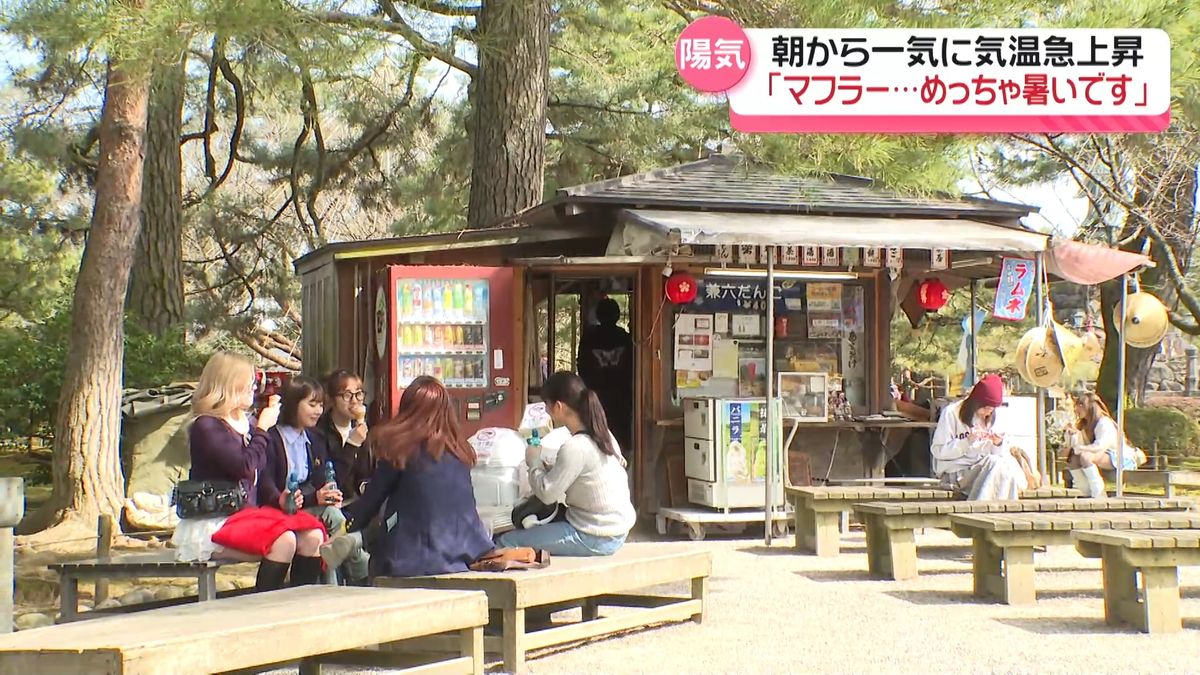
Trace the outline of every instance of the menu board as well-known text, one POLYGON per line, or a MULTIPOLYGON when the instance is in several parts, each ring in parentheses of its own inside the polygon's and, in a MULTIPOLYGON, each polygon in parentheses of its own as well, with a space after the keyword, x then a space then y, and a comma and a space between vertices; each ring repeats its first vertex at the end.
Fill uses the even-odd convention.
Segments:
POLYGON ((410 278, 397 280, 395 288, 397 317, 395 328, 398 384, 403 388, 420 376, 433 376, 451 388, 483 388, 487 386, 488 374, 487 354, 488 350, 487 320, 489 315, 489 283, 482 279, 443 280, 439 279, 410 278))

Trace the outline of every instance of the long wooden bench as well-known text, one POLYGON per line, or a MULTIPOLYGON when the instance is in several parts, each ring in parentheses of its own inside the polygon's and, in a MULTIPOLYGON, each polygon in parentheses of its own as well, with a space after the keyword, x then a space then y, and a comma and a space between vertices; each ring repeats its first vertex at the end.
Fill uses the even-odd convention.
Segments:
POLYGON ((1175 498, 1126 497, 1108 498, 1025 499, 1012 501, 936 501, 914 502, 872 502, 857 504, 852 508, 865 523, 869 571, 875 576, 898 580, 913 578, 917 575, 915 531, 923 528, 946 529, 950 528, 950 516, 956 514, 1001 513, 1117 511, 1182 511, 1194 507, 1191 500, 1175 498))
MULTIPOLYGON (((795 529, 795 547, 798 551, 813 553, 822 557, 834 557, 840 554, 840 523, 856 504, 879 501, 924 501, 961 499, 951 490, 926 487, 896 487, 872 485, 843 485, 839 486, 823 486, 785 487, 785 496, 792 503, 795 529)), ((1022 499, 1041 499, 1080 496, 1081 492, 1059 487, 1044 487, 1022 492, 1022 499)))
POLYGON ((217 596, 216 573, 221 567, 237 563, 237 561, 219 560, 184 562, 175 560, 173 551, 166 550, 153 553, 121 555, 49 564, 48 568, 58 573, 60 584, 60 621, 67 622, 85 618, 87 614, 80 614, 78 607, 78 588, 81 581, 85 582, 106 579, 168 578, 194 578, 197 582, 198 598, 200 602, 215 600, 217 596))
POLYGON ((1178 570, 1180 566, 1200 565, 1200 530, 1183 530, 1083 531, 1074 533, 1077 550, 1086 557, 1102 559, 1105 620, 1110 625, 1127 623, 1146 633, 1178 632, 1182 630, 1178 570))
MULTIPOLYGON (((494 623, 502 635, 485 637, 485 651, 503 654, 505 672, 524 671, 527 651, 576 641, 664 622, 690 620, 701 622, 703 618, 707 580, 711 572, 711 554, 701 550, 656 544, 628 543, 612 557, 577 558, 557 557, 545 569, 491 573, 472 572, 415 578, 378 578, 376 584, 390 587, 483 590, 487 595, 494 623), (533 630, 527 630, 526 615, 527 610, 560 610, 569 607, 582 607, 582 622, 533 630), (690 581, 690 594, 686 596, 667 596, 646 592, 651 586, 690 581), (603 606, 638 608, 634 611, 601 617, 598 609, 603 606)), ((423 640, 415 647, 446 648, 445 640, 423 640)))
POLYGON ((343 663, 401 668, 413 667, 411 673, 483 674, 483 627, 487 621, 487 601, 483 593, 326 586, 322 585, 280 590, 203 603, 152 610, 100 620, 65 624, 0 636, 0 675, 26 675, 30 673, 59 673, 149 675, 213 673, 249 669, 266 669, 299 662, 302 675, 320 673, 322 663, 343 663), (448 631, 457 632, 457 656, 434 664, 413 662, 410 655, 366 648, 448 631))
POLYGON ((1048 513, 960 514, 950 515, 950 526, 956 535, 973 540, 974 594, 978 597, 994 597, 1008 604, 1028 604, 1036 601, 1034 562, 1034 547, 1072 544, 1072 532, 1080 531, 1189 529, 1200 528, 1200 513, 1159 511, 1155 512, 1082 512, 1048 513))

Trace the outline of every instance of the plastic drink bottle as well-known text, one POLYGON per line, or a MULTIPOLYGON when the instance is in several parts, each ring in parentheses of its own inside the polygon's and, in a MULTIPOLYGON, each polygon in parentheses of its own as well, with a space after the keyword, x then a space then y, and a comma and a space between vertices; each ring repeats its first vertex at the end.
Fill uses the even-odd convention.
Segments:
POLYGON ((483 284, 479 284, 475 289, 475 299, 474 306, 475 314, 474 319, 481 320, 486 319, 487 309, 487 287, 483 284))
MULTIPOLYGON (((337 489, 336 474, 332 460, 327 460, 325 464, 325 479, 327 485, 332 485, 333 489, 337 489)), ((327 502, 331 504, 335 502, 329 501, 327 502)))
POLYGON ((297 506, 294 499, 294 496, 299 487, 298 478, 294 472, 289 475, 287 486, 287 492, 288 498, 285 502, 284 507, 284 512, 290 515, 297 513, 297 506))
POLYGON ((463 293, 463 310, 464 318, 469 319, 475 319, 474 298, 474 292, 472 284, 466 284, 463 293))
POLYGON ((406 320, 412 320, 421 317, 423 313, 423 299, 421 285, 418 283, 414 283, 412 293, 412 306, 407 311, 406 320))

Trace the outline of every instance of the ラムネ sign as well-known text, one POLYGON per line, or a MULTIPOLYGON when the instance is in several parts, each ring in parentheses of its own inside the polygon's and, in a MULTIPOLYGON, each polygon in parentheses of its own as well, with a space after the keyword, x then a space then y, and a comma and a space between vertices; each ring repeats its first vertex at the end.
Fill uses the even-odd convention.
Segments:
POLYGON ((1029 300, 1032 291, 1036 268, 1035 260, 1019 258, 1003 258, 1001 273, 997 287, 993 316, 998 319, 1009 321, 1022 321, 1026 316, 1029 300))

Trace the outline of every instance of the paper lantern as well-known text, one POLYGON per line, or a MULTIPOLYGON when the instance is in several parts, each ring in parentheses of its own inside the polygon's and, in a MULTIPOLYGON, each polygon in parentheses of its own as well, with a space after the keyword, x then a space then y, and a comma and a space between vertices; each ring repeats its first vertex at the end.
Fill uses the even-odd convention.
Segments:
POLYGON ((949 290, 944 283, 937 279, 929 279, 919 283, 917 287, 917 295, 918 301, 922 308, 929 312, 935 312, 941 309, 948 302, 950 294, 949 290))
POLYGON ((675 272, 666 280, 665 291, 667 299, 674 304, 679 305, 691 303, 696 297, 698 290, 698 283, 692 275, 686 272, 675 272))

